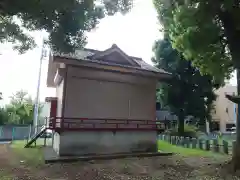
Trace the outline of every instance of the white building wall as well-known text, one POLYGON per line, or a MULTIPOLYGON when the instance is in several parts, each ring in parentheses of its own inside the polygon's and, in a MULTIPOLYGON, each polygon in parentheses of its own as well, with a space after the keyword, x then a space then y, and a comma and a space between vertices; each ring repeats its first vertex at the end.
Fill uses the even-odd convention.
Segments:
POLYGON ((220 125, 220 131, 222 132, 226 132, 226 124, 234 124, 236 120, 236 110, 237 106, 226 98, 225 95, 226 94, 231 94, 229 95, 237 94, 237 86, 227 85, 219 89, 215 92, 217 95, 218 96, 215 102, 214 101, 215 109, 212 113, 212 117, 213 121, 218 121, 220 125))

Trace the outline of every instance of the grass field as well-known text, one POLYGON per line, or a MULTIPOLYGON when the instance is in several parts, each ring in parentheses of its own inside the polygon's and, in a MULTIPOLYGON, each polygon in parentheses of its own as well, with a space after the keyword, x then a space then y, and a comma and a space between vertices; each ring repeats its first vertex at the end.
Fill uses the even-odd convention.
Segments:
MULTIPOLYGON (((23 140, 17 141, 13 141, 13 144, 12 142, 11 147, 14 153, 19 157, 20 161, 24 161, 25 163, 30 165, 33 166, 37 166, 44 163, 43 155, 41 147, 44 145, 44 139, 38 139, 36 143, 36 148, 34 142, 33 145, 29 148, 24 148, 24 146, 26 143, 27 142, 23 140)), ((46 143, 50 143, 49 141, 46 143)))
MULTIPOLYGON (((31 166, 37 166, 44 163, 44 161, 41 147, 42 147, 44 141, 43 139, 39 139, 36 144, 36 147, 32 146, 32 148, 24 148, 26 141, 14 141, 11 145, 13 151, 19 158, 19 160, 31 166)), ((178 154, 182 156, 187 156, 210 157, 214 157, 218 158, 223 156, 222 154, 214 153, 210 151, 206 151, 198 149, 184 148, 184 147, 172 145, 167 142, 160 140, 158 142, 158 149, 159 151, 168 152, 172 152, 178 154)))
POLYGON ((215 157, 224 156, 221 154, 215 153, 208 151, 206 151, 198 149, 184 148, 186 147, 177 146, 170 144, 167 142, 160 140, 158 142, 158 150, 160 151, 167 152, 171 152, 182 155, 183 156, 194 156, 211 157, 215 157))
MULTIPOLYGON (((14 141, 11 145, 12 148, 14 153, 16 153, 21 159, 27 163, 35 166, 36 165, 42 164, 44 162, 43 159, 42 150, 41 148, 44 143, 44 141, 43 139, 39 139, 38 141, 37 139, 36 148, 33 143, 33 145, 32 148, 24 148, 26 141, 14 141)), ((206 151, 204 150, 187 148, 170 144, 167 142, 160 140, 158 140, 158 150, 160 151, 167 152, 171 152, 182 155, 183 156, 193 156, 212 157, 218 157, 223 156, 222 154, 214 153, 210 151, 206 151)))
POLYGON ((37 141, 37 146, 30 148, 24 148, 26 141, 15 141, 11 144, 11 148, 7 145, 0 145, 0 180, 23 179, 39 180, 40 179, 56 180, 57 179, 68 180, 83 179, 87 180, 98 179, 114 180, 125 179, 137 180, 156 179, 188 180, 205 179, 221 180, 228 179, 239 179, 235 176, 227 171, 224 165, 224 171, 219 169, 220 168, 219 164, 223 164, 228 156, 221 154, 195 149, 191 149, 172 145, 164 141, 158 141, 158 148, 160 151, 171 152, 177 154, 172 156, 167 156, 147 158, 132 158, 112 160, 102 161, 82 162, 68 163, 44 164, 41 146, 43 145, 43 140, 41 139, 37 141))

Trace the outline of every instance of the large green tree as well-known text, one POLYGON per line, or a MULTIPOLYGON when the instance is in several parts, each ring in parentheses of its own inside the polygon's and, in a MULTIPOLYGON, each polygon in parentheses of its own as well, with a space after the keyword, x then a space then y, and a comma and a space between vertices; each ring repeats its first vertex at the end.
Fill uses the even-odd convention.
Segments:
MULTIPOLYGON (((33 122, 34 103, 34 102, 31 97, 30 97, 26 91, 21 91, 23 90, 19 91, 18 91, 11 96, 10 99, 10 103, 6 105, 6 107, 5 108, 8 113, 8 123, 13 124, 32 124, 33 122)), ((39 113, 41 113, 42 108, 41 104, 39 108, 39 113)))
POLYGON ((8 122, 9 118, 8 117, 8 113, 6 109, 2 107, 0 107, 0 125, 6 124, 8 122))
POLYGON ((178 116, 178 131, 180 135, 184 133, 184 121, 186 116, 191 115, 198 119, 201 127, 205 127, 205 120, 211 120, 211 116, 210 114, 213 107, 213 102, 216 98, 216 95, 214 94, 214 90, 219 87, 219 84, 215 83, 212 77, 208 75, 201 75, 198 69, 194 67, 190 61, 186 61, 182 55, 172 48, 170 40, 167 35, 163 40, 156 41, 153 50, 155 54, 153 61, 158 68, 162 68, 171 73, 173 77, 171 81, 166 84, 161 84, 159 93, 162 104, 168 106, 171 112, 172 112, 178 116))
MULTIPOLYGON (((153 0, 160 19, 165 31, 169 33, 173 46, 184 55, 186 59, 191 60, 193 64, 200 69, 202 73, 212 74, 217 79, 222 79, 229 78, 231 73, 236 69, 237 71, 238 96, 240 93, 240 53, 239 49, 240 45, 240 4, 239 0, 161 0, 153 0)), ((233 157, 240 158, 240 109, 238 107, 237 130, 237 144, 233 157)), ((240 161, 235 161, 235 168, 240 167, 240 161)), ((240 103, 237 105, 240 107, 240 103)))
POLYGON ((0 42, 11 42, 14 44, 14 48, 19 50, 22 53, 29 49, 34 47, 35 43, 33 37, 29 35, 26 31, 44 30, 49 33, 49 43, 54 50, 65 52, 70 52, 76 48, 84 46, 86 42, 85 32, 94 28, 98 23, 100 18, 102 18, 106 15, 112 15, 119 11, 123 13, 127 12, 131 8, 132 2, 131 0, 104 0, 100 1, 96 0, 1 0, 0 5, 0 42))

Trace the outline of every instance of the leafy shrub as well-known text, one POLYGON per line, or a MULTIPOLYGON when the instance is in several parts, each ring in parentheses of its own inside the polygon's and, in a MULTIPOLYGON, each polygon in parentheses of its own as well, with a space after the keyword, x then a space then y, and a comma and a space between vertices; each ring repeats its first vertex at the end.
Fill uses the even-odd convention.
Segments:
MULTIPOLYGON (((190 125, 185 124, 184 128, 184 132, 185 133, 181 134, 181 136, 187 137, 196 138, 198 137, 198 128, 196 126, 190 125)), ((173 136, 180 136, 180 135, 178 132, 178 128, 176 127, 169 129, 165 131, 165 135, 166 134, 173 136)))

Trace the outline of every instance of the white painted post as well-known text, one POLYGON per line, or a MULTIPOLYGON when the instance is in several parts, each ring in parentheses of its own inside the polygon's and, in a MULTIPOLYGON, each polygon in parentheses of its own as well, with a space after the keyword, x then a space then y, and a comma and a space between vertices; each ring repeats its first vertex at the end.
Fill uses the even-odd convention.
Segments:
POLYGON ((206 120, 206 133, 209 134, 210 133, 210 129, 209 122, 210 121, 206 120))

